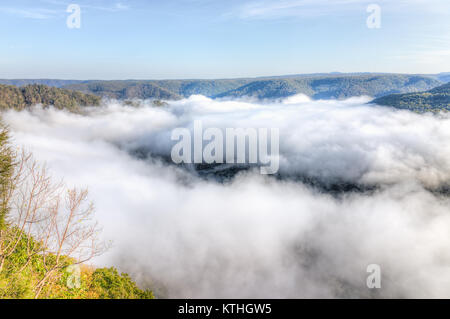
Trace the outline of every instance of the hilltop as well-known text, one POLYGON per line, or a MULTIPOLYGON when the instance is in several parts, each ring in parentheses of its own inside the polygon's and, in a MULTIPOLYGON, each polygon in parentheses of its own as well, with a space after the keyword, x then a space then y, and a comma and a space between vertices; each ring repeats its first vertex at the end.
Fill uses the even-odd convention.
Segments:
POLYGON ((91 81, 68 85, 64 87, 82 92, 121 99, 146 98, 169 99, 177 99, 196 94, 200 94, 214 98, 237 98, 246 96, 260 99, 271 98, 280 98, 301 93, 316 99, 339 99, 364 95, 377 97, 393 93, 407 93, 428 90, 443 83, 428 76, 414 75, 386 74, 331 74, 329 75, 297 75, 282 77, 247 79, 199 80, 163 80, 141 81, 91 81))
POLYGON ((300 74, 280 76, 249 78, 225 79, 214 79, 198 80, 194 79, 178 80, 89 80, 85 81, 75 80, 54 80, 50 79, 32 80, 0 80, 0 83, 19 85, 42 84, 77 91, 102 97, 121 99, 151 99, 174 100, 188 97, 194 94, 199 94, 213 98, 237 98, 247 96, 260 99, 271 98, 281 98, 300 93, 305 94, 315 99, 341 99, 356 96, 366 95, 375 97, 379 97, 394 93, 409 93, 429 90, 440 85, 449 79, 446 73, 430 75, 383 74, 375 73, 323 73, 319 74, 300 74))
POLYGON ((135 98, 146 99, 156 99, 175 100, 190 96, 195 94, 199 94, 212 97, 223 92, 237 88, 251 81, 247 79, 238 79, 234 80, 154 80, 100 81, 90 81, 64 86, 64 88, 80 91, 86 93, 95 94, 99 96, 120 99, 131 99, 135 98))
POLYGON ((0 85, 0 110, 11 109, 22 110, 36 104, 42 104, 45 108, 51 105, 59 109, 67 109, 71 111, 76 111, 81 106, 96 106, 100 104, 101 98, 91 94, 85 94, 80 92, 52 87, 40 84, 33 84, 20 87, 9 85, 0 85))

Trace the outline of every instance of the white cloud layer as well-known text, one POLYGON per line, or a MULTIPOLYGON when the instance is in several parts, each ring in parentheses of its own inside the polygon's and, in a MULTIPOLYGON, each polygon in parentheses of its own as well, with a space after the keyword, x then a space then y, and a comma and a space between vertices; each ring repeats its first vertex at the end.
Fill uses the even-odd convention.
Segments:
POLYGON ((450 297, 450 198, 436 191, 450 182, 450 117, 446 115, 433 116, 366 105, 367 99, 355 98, 344 101, 311 101, 302 95, 274 102, 211 100, 201 96, 193 96, 164 107, 153 107, 146 103, 137 108, 124 106, 114 102, 104 107, 90 109, 87 115, 74 115, 62 111, 37 109, 27 112, 7 112, 2 117, 11 129, 16 143, 32 150, 37 158, 47 162, 55 176, 65 178, 66 183, 89 187, 99 221, 104 227, 104 238, 115 240, 113 249, 97 260, 97 264, 119 265, 122 270, 131 272, 142 283, 150 283, 161 295, 172 297, 450 297), (375 191, 331 195, 294 180, 264 177, 255 172, 239 175, 229 184, 203 180, 176 166, 165 164, 153 158, 137 159, 130 151, 143 149, 158 155, 170 154, 170 131, 176 127, 191 126, 194 119, 202 119, 205 127, 276 127, 280 129, 281 175, 286 176, 308 176, 323 182, 345 182, 379 186, 375 191), (379 291, 366 288, 366 266, 374 263, 382 267, 382 287, 379 291))

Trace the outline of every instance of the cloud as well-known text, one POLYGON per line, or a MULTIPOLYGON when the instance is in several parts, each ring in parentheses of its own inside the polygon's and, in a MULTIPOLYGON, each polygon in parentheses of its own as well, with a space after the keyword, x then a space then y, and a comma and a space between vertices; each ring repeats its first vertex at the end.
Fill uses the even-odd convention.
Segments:
MULTIPOLYGON (((32 8, 10 7, 0 7, 0 12, 7 14, 29 19, 43 20, 55 18, 66 15, 66 8, 71 2, 60 1, 50 0, 41 1, 51 7, 49 8, 32 8), (61 8, 59 9, 54 9, 55 5, 61 8)), ((86 8, 96 10, 112 12, 118 12, 128 10, 129 6, 121 2, 116 2, 109 6, 98 6, 90 4, 83 5, 85 4, 80 3, 81 8, 86 8)))
POLYGON ((143 284, 147 284, 165 297, 269 297, 450 297, 450 233, 450 197, 440 189, 450 182, 450 118, 448 114, 426 115, 367 105, 368 98, 356 98, 344 101, 312 101, 301 95, 278 101, 213 100, 200 96, 193 97, 171 103, 166 107, 154 107, 149 103, 141 103, 140 107, 131 107, 112 102, 103 107, 87 109, 87 115, 76 115, 51 109, 4 113, 3 120, 10 126, 15 143, 31 149, 37 158, 48 163, 55 177, 64 177, 68 184, 88 186, 106 238, 115 240, 113 249, 95 262, 100 265, 119 265, 122 271, 128 271, 143 284), (231 181, 223 183, 200 177, 188 170, 161 161, 157 155, 170 154, 170 131, 176 127, 190 127, 195 119, 201 119, 206 127, 279 127, 280 133, 281 179, 263 176, 254 171, 239 174, 231 181), (328 181, 377 185, 375 189, 337 193, 324 191, 293 177, 308 176, 324 183, 328 181), (366 288, 366 266, 374 263, 382 267, 382 287, 379 291, 366 288))
POLYGON ((121 3, 116 3, 115 6, 116 9, 119 10, 125 10, 129 9, 129 6, 121 3))
POLYGON ((0 7, 0 12, 6 13, 6 14, 18 16, 24 18, 32 19, 36 19, 40 20, 53 18, 59 13, 54 10, 44 9, 40 8, 28 9, 13 8, 7 7, 2 7, 1 9, 0 7))
POLYGON ((429 66, 439 65, 441 69, 446 67, 446 63, 448 63, 448 56, 450 56, 450 50, 448 49, 450 46, 450 34, 441 34, 437 36, 433 36, 430 32, 421 32, 414 35, 414 39, 421 39, 420 44, 415 44, 412 49, 406 50, 403 54, 390 57, 394 59, 408 60, 417 64, 429 66))
POLYGON ((367 1, 355 0, 343 0, 337 1, 321 0, 317 1, 309 0, 285 0, 281 1, 255 1, 246 3, 238 7, 233 15, 243 19, 274 19, 294 17, 325 16, 340 11, 345 11, 357 9, 359 4, 367 3, 367 1))
MULTIPOLYGON (((344 12, 360 11, 362 15, 365 14, 365 10, 368 5, 375 1, 367 0, 284 0, 280 1, 266 0, 255 1, 247 2, 236 7, 229 15, 243 19, 257 19, 266 20, 287 18, 300 17, 312 17, 333 15, 344 12)), ((420 0, 413 1, 407 0, 392 1, 381 0, 374 2, 382 7, 383 12, 391 12, 399 11, 403 13, 407 12, 416 11, 420 12, 427 11, 439 14, 446 11, 448 4, 446 1, 440 0, 424 1, 420 0)))
POLYGON ((429 67, 433 67, 437 65, 441 66, 439 70, 444 70, 448 68, 447 64, 450 54, 450 50, 446 49, 432 49, 428 50, 424 49, 424 50, 413 51, 405 52, 405 54, 392 56, 391 58, 397 60, 401 60, 403 61, 408 60, 418 65, 421 65, 429 67))
POLYGON ((130 7, 129 6, 119 2, 118 2, 116 3, 115 3, 111 6, 105 6, 87 5, 83 5, 82 7, 96 10, 112 12, 118 12, 122 11, 129 10, 130 7))

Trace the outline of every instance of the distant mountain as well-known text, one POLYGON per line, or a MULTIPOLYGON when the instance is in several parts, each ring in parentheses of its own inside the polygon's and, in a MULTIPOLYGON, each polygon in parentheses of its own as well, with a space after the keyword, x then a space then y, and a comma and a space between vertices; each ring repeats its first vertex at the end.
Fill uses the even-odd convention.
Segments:
POLYGON ((450 82, 450 72, 446 72, 448 73, 441 73, 437 75, 437 79, 445 83, 446 83, 450 82))
POLYGON ((177 94, 159 86, 151 81, 88 81, 88 82, 76 84, 68 85, 63 88, 67 89, 74 90, 97 95, 103 97, 119 99, 130 99, 134 98, 145 99, 152 98, 170 100, 179 99, 182 97, 177 94))
POLYGON ((231 97, 235 98, 247 96, 261 99, 280 98, 302 93, 317 99, 339 99, 364 95, 377 97, 393 93, 402 93, 422 91, 438 86, 441 82, 428 76, 414 75, 382 74, 363 74, 296 75, 282 77, 247 79, 199 80, 111 81, 90 81, 82 83, 68 85, 64 87, 70 89, 103 96, 121 99, 143 98, 170 99, 177 99, 195 94, 200 94, 215 98, 231 97))
POLYGON ((68 80, 48 79, 0 79, 0 84, 9 85, 19 86, 23 86, 33 84, 39 84, 60 88, 64 86, 72 84, 85 82, 86 81, 76 80, 68 80))
POLYGON ((393 94, 375 99, 372 103, 380 105, 390 106, 401 109, 406 109, 422 113, 430 111, 435 112, 443 110, 450 111, 450 83, 448 83, 427 91, 423 92, 403 94, 393 94))
POLYGON ((129 99, 138 98, 147 99, 151 98, 172 100, 190 96, 194 94, 201 94, 207 96, 213 96, 226 91, 237 88, 250 81, 246 79, 226 80, 142 80, 138 81, 134 80, 120 81, 91 81, 64 86, 64 88, 95 94, 100 96, 121 99, 129 99))
POLYGON ((364 95, 377 97, 393 93, 398 93, 415 92, 432 88, 443 83, 427 76, 413 75, 385 74, 361 74, 359 75, 339 75, 317 76, 281 79, 271 79, 255 81, 233 90, 218 95, 215 97, 240 97, 247 96, 259 98, 280 98, 300 93, 305 94, 315 99, 341 99, 356 96, 364 95))
POLYGON ((70 111, 78 111, 79 107, 84 106, 95 106, 100 104, 101 98, 97 96, 88 94, 84 94, 80 92, 68 90, 36 84, 19 87, 8 85, 0 85, 0 110, 11 109, 22 110, 30 106, 37 104, 42 104, 44 107, 52 105, 59 109, 66 109, 70 111))
POLYGON ((449 77, 450 73, 445 73, 430 75, 417 75, 366 73, 334 73, 305 74, 252 78, 201 80, 117 80, 110 81, 92 80, 85 81, 40 79, 34 80, 0 80, 0 83, 19 85, 34 84, 43 84, 82 92, 99 96, 120 99, 151 99, 174 100, 190 96, 194 94, 199 94, 214 98, 235 97, 249 96, 261 99, 280 98, 300 93, 305 94, 316 99, 339 99, 364 95, 378 97, 394 93, 406 93, 424 91, 440 85, 449 77))
POLYGON ((241 97, 255 97, 260 99, 264 99, 285 97, 299 93, 303 93, 310 96, 316 92, 308 85, 308 81, 304 79, 270 79, 253 81, 235 89, 224 92, 215 96, 219 98, 228 97, 238 98, 241 97))

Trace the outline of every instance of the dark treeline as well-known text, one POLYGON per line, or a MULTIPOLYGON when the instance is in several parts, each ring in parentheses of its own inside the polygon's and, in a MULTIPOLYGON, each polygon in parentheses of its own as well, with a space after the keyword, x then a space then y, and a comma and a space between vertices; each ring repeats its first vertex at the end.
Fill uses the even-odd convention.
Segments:
POLYGON ((67 109, 71 111, 77 111, 79 107, 86 106, 96 106, 100 104, 101 98, 97 96, 89 94, 85 94, 77 91, 56 88, 38 84, 33 84, 19 87, 8 85, 0 85, 0 110, 10 109, 21 110, 39 103, 45 107, 52 106, 59 109, 67 109))
POLYGON ((372 102, 376 104, 390 106, 401 109, 406 109, 421 113, 425 112, 429 112, 450 111, 450 83, 446 84, 427 91, 414 93, 402 94, 394 94, 378 98, 372 102))

